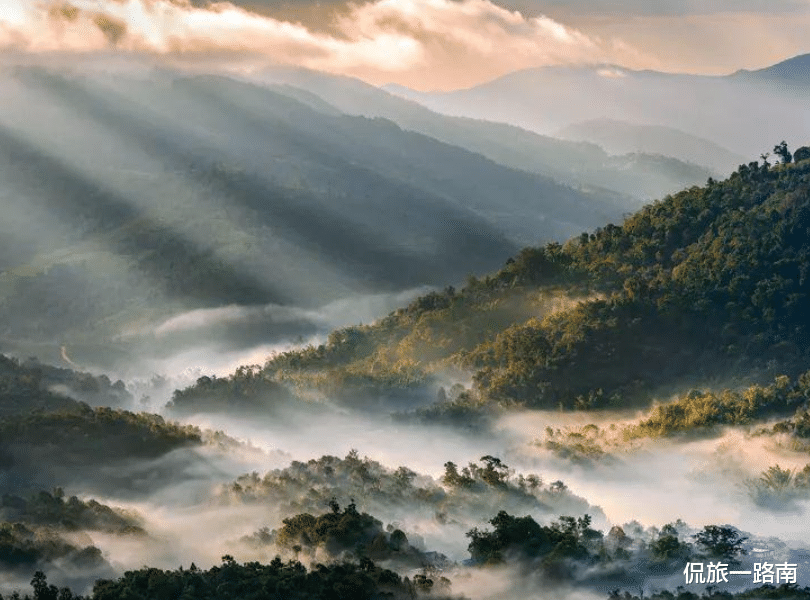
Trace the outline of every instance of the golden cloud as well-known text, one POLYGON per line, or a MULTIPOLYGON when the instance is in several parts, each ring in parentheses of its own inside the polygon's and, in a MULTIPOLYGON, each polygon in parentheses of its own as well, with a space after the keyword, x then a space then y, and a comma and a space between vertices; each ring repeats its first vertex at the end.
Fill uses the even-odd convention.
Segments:
POLYGON ((453 82, 475 81, 522 67, 628 59, 635 52, 616 42, 605 43, 547 17, 528 17, 485 0, 378 0, 360 4, 349 4, 347 9, 333 15, 330 32, 316 32, 299 23, 293 23, 254 13, 224 1, 204 7, 194 6, 187 0, 79 0, 33 3, 28 0, 4 0, 9 6, 0 16, 0 48, 29 52, 117 50, 127 52, 181 55, 222 52, 249 55, 277 63, 290 64, 385 81, 408 74, 424 81, 453 82))

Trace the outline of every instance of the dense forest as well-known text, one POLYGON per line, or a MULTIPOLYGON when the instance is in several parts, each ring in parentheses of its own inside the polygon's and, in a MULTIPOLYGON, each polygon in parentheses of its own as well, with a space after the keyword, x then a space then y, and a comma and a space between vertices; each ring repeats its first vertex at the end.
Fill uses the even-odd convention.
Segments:
MULTIPOLYGON (((32 65, 0 70, 0 91, 8 95, 8 114, 0 117, 0 196, 7 201, 0 227, 0 599, 61 600, 295 600, 432 600, 552 597, 616 600, 750 600, 810 598, 805 518, 810 494, 810 146, 790 152, 785 142, 731 173, 638 149, 613 155, 592 143, 555 140, 510 126, 439 115, 378 89, 304 72, 250 76, 190 73, 174 68, 112 78, 102 70, 63 71, 32 65), (799 567, 794 581, 742 581, 721 589, 684 581, 691 563, 718 564, 751 573, 767 561, 799 567), (638 208, 640 200, 672 182, 704 181, 638 208), (43 114, 42 122, 10 123, 31 104, 43 114), (79 140, 99 157, 71 151, 79 140)), ((647 131, 716 155, 700 164, 723 165, 737 157, 704 139, 670 128, 647 131)), ((641 132, 628 123, 615 122, 612 140, 641 132)))
POLYGON ((392 515, 421 514, 440 523, 468 524, 476 521, 476 515, 504 509, 550 515, 562 512, 589 512, 603 517, 601 510, 571 492, 562 480, 545 481, 539 474, 517 474, 498 457, 486 456, 461 468, 450 460, 444 464, 444 473, 439 481, 403 466, 393 469, 352 451, 344 458, 326 456, 304 462, 293 461, 288 467, 271 471, 262 476, 255 472, 243 475, 231 483, 220 488, 217 495, 221 502, 268 505, 288 515, 303 511, 316 511, 336 500, 358 502, 372 512, 392 515))
MULTIPOLYGON (((344 410, 393 415, 396 422, 448 422, 466 427, 516 410, 641 408, 639 419, 571 428, 549 427, 533 443, 571 465, 609 464, 637 444, 720 437, 728 426, 805 454, 810 450, 808 418, 807 323, 810 161, 743 165, 728 180, 692 188, 648 206, 625 220, 559 244, 524 249, 496 273, 424 295, 372 324, 334 330, 324 344, 277 354, 263 366, 246 366, 225 377, 203 376, 191 387, 175 391, 166 410, 177 416, 211 413, 253 421, 293 414, 306 420, 344 410), (655 402, 662 389, 675 394, 668 403, 655 402)), ((563 583, 607 593, 676 576, 687 560, 745 560, 749 536, 729 525, 688 526, 682 520, 658 528, 629 523, 602 531, 594 523, 607 523, 603 510, 571 491, 563 480, 513 470, 499 457, 487 454, 462 466, 448 459, 439 478, 403 466, 391 467, 351 450, 344 458, 328 455, 220 483, 208 496, 211 508, 267 507, 267 518, 227 546, 277 557, 270 562, 237 562, 229 555, 209 570, 147 568, 104 579, 113 569, 96 546, 73 543, 71 534, 92 531, 123 538, 148 540, 151 535, 141 514, 45 487, 45 478, 19 478, 46 465, 49 476, 81 478, 102 465, 123 465, 120 479, 107 473, 107 491, 122 485, 130 461, 156 461, 179 451, 205 447, 240 449, 240 441, 156 415, 109 407, 133 405, 125 384, 105 378, 4 357, 0 359, 0 457, 9 487, 0 504, 3 564, 18 574, 68 565, 98 574, 90 598, 233 598, 375 598, 454 597, 450 581, 457 570, 513 569, 527 585, 543 588, 563 583), (466 533, 468 558, 461 563, 426 546, 422 535, 400 521, 466 533)), ((810 464, 803 468, 774 465, 741 483, 753 504, 774 512, 791 510, 810 495, 810 464)), ((73 591, 47 584, 43 570, 33 579, 34 598, 80 598, 73 591)), ((806 589, 760 588, 761 597, 802 597, 806 589)), ((616 591, 611 598, 633 598, 628 592, 616 591)))
MULTIPOLYGON (((375 599, 380 598, 462 598, 452 592, 451 580, 441 574, 454 571, 444 558, 434 553, 425 553, 409 545, 407 534, 399 529, 382 529, 382 523, 369 514, 359 512, 353 503, 342 509, 333 499, 329 512, 317 516, 305 513, 286 518, 279 530, 258 532, 245 541, 258 545, 275 545, 293 557, 285 561, 278 555, 268 564, 256 562, 239 563, 230 555, 222 556, 222 564, 205 571, 194 566, 170 571, 144 567, 113 580, 98 579, 89 598, 188 598, 213 599, 242 597, 272 600, 283 598, 375 599), (409 566, 418 568, 405 578, 396 573, 409 566), (326 562, 313 562, 316 547, 326 551, 318 556, 326 562), (397 567, 393 571, 379 564, 397 567)), ((507 563, 536 585, 536 590, 553 590, 556 586, 576 584, 595 590, 615 589, 609 598, 622 597, 617 589, 643 583, 647 578, 664 577, 681 571, 684 561, 710 559, 737 566, 746 554, 746 537, 733 527, 710 525, 694 531, 681 521, 645 530, 637 524, 612 527, 608 533, 592 528, 589 514, 579 517, 563 516, 547 525, 538 524, 531 516, 517 517, 502 510, 489 521, 492 529, 473 528, 467 532, 469 559, 467 568, 487 572, 507 563)), ((48 585, 44 572, 37 572, 32 581, 34 600, 80 598, 67 589, 48 585)), ((763 595, 739 596, 743 598, 784 597, 768 595, 773 586, 758 588, 763 595)), ((808 593, 794 585, 779 589, 795 594, 808 593)))
MULTIPOLYGON (((374 323, 335 329, 324 343, 276 354, 263 366, 243 366, 229 376, 201 376, 193 386, 175 391, 166 409, 177 415, 215 413, 253 420, 284 419, 297 412, 304 420, 347 410, 366 415, 386 414, 403 423, 444 423, 491 432, 497 417, 529 409, 573 410, 596 416, 604 409, 636 409, 636 417, 584 425, 547 427, 534 439, 534 446, 579 469, 623 464, 634 448, 723 438, 729 428, 789 452, 808 455, 808 323, 805 311, 810 263, 810 162, 801 150, 797 162, 744 164, 725 181, 712 180, 649 205, 617 225, 610 224, 562 243, 523 249, 494 274, 469 278, 465 286, 428 293, 374 323)), ((632 589, 652 589, 644 596, 674 600, 808 598, 808 588, 785 584, 726 591, 676 588, 672 583, 690 561, 722 561, 751 568, 754 551, 804 564, 804 554, 720 523, 693 527, 679 520, 657 528, 631 522, 602 529, 603 511, 570 491, 565 482, 513 471, 502 459, 488 454, 463 466, 447 460, 438 479, 403 466, 391 467, 352 451, 342 459, 331 454, 267 471, 248 473, 217 487, 211 499, 219 507, 266 506, 273 515, 250 533, 232 541, 230 548, 249 548, 274 561, 239 563, 228 554, 219 568, 129 571, 121 579, 96 582, 91 598, 150 597, 166 593, 192 598, 224 598, 222 590, 258 598, 295 597, 461 597, 450 584, 463 572, 505 569, 527 591, 575 585, 615 599, 635 600, 632 589), (468 558, 460 563, 426 547, 423 537, 397 520, 405 515, 466 534, 468 558)), ((774 514, 789 513, 810 497, 810 462, 803 467, 774 465, 736 482, 751 504, 774 514)))
MULTIPOLYGON (((806 369, 808 322, 804 307, 808 297, 810 160, 795 163, 743 165, 725 181, 713 181, 684 191, 647 206, 618 225, 610 224, 564 243, 524 249, 498 272, 479 279, 472 277, 461 291, 451 287, 424 296, 373 324, 334 330, 326 343, 277 355, 260 371, 236 373, 229 378, 229 387, 253 385, 257 377, 284 385, 306 399, 329 398, 373 408, 374 397, 404 398, 404 406, 444 401, 427 414, 462 412, 463 407, 593 408, 643 406, 663 390, 687 389, 732 378, 761 385, 781 374, 794 378, 806 369), (448 395, 442 384, 471 377, 472 387, 448 395)), ((209 385, 201 380, 195 388, 178 393, 181 399, 202 393, 209 385)))

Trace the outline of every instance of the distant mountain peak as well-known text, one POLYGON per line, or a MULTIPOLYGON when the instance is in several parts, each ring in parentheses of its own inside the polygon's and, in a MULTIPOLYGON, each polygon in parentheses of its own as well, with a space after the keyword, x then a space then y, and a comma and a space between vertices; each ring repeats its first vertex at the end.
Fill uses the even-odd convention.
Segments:
POLYGON ((793 57, 770 66, 756 70, 740 70, 732 74, 731 77, 744 78, 752 78, 766 80, 778 80, 796 85, 810 85, 810 54, 804 54, 793 57))

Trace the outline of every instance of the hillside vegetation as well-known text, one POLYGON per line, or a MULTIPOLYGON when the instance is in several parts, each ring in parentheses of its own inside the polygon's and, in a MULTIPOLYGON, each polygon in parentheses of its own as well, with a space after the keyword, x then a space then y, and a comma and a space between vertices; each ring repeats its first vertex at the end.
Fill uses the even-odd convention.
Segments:
POLYGON ((289 467, 270 471, 261 476, 256 472, 242 475, 232 483, 219 489, 218 496, 221 502, 230 504, 259 503, 274 507, 286 515, 319 510, 336 500, 358 502, 362 508, 378 513, 416 511, 440 523, 475 521, 474 515, 493 512, 500 509, 544 514, 587 511, 595 516, 604 517, 602 511, 571 492, 562 481, 546 481, 538 474, 516 474, 498 458, 486 455, 476 463, 460 466, 447 461, 441 482, 403 466, 392 469, 366 457, 360 458, 356 451, 352 451, 345 458, 325 456, 305 462, 293 461, 289 467))
MULTIPOLYGON (((390 121, 313 109, 311 93, 301 101, 268 88, 227 78, 166 71, 151 80, 86 71, 78 65, 69 70, 30 66, 0 70, 0 85, 6 109, 0 119, 0 217, 0 350, 28 355, 34 347, 38 355, 56 338, 69 341, 79 362, 110 365, 110 347, 126 354, 139 339, 165 352, 168 341, 151 339, 150 328, 181 312, 237 304, 315 308, 351 296, 395 292, 462 279, 468 272, 493 269, 523 244, 564 238, 581 229, 593 227, 637 204, 610 190, 580 190, 543 175, 508 167, 464 148, 400 128, 390 121)), ((294 333, 310 334, 315 324, 302 322, 294 333)), ((279 330, 278 319, 265 319, 265 329, 279 330)), ((198 339, 177 339, 176 344, 194 346, 198 339)))
POLYGON ((438 390, 440 406, 426 410, 442 413, 462 412, 465 407, 521 406, 536 408, 602 408, 647 404, 656 392, 676 386, 687 387, 734 377, 745 383, 763 383, 782 373, 792 378, 806 370, 809 324, 806 310, 810 280, 810 160, 787 164, 749 163, 721 182, 711 180, 645 207, 618 225, 610 224, 560 244, 524 249, 497 272, 481 279, 471 277, 462 291, 449 288, 426 295, 372 325, 347 327, 332 333, 325 344, 284 353, 269 360, 259 376, 286 384, 300 393, 315 393, 340 401, 365 404, 380 397, 434 399, 440 383, 472 377, 472 389, 438 390))

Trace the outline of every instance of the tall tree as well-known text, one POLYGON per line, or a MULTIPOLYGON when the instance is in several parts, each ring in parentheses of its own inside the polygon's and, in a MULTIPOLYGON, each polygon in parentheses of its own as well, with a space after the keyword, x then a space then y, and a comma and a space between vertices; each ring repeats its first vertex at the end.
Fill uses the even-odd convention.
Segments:
POLYGON ((787 144, 784 140, 775 146, 773 150, 774 154, 782 160, 783 164, 787 164, 791 162, 793 157, 788 148, 787 144))

